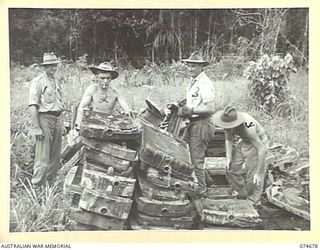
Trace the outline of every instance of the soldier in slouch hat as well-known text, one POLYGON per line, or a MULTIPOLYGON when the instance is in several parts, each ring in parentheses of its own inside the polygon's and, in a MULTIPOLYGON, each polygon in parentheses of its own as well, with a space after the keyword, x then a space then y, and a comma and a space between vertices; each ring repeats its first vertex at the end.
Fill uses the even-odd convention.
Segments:
POLYGON ((62 135, 64 131, 63 121, 60 113, 63 111, 61 86, 55 75, 59 61, 54 53, 44 53, 42 66, 44 67, 45 72, 31 81, 29 99, 29 106, 33 127, 31 131, 36 144, 35 149, 35 154, 34 167, 32 181, 33 186, 36 190, 45 185, 47 180, 51 184, 55 179, 58 170, 60 166, 60 158, 62 143, 62 135))
POLYGON ((189 58, 182 61, 188 64, 191 75, 191 82, 187 88, 186 97, 186 105, 179 108, 178 115, 182 117, 187 117, 190 121, 186 129, 186 132, 184 136, 184 140, 189 143, 192 164, 194 165, 194 169, 200 188, 197 193, 201 196, 205 194, 207 186, 206 183, 204 164, 204 160, 209 140, 214 137, 214 125, 210 119, 211 115, 215 110, 214 104, 215 92, 213 84, 204 71, 205 66, 209 65, 209 63, 203 59, 199 52, 193 52, 189 58))

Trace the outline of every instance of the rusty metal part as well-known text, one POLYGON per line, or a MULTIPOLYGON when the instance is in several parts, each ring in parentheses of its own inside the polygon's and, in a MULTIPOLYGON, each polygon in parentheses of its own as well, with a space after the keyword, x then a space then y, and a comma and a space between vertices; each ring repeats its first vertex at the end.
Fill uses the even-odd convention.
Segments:
POLYGON ((81 185, 82 186, 88 189, 99 190, 107 190, 108 187, 111 186, 111 191, 108 195, 114 195, 124 197, 132 197, 136 181, 135 179, 127 178, 115 175, 111 176, 97 171, 85 169, 84 168, 82 176, 81 185))
POLYGON ((254 227, 260 224, 261 222, 259 215, 252 205, 246 200, 234 200, 236 199, 217 200, 203 199, 202 202, 204 217, 203 222, 214 225, 218 225, 240 227, 254 227))
POLYGON ((157 169, 162 171, 166 169, 168 170, 168 166, 172 167, 171 168, 171 172, 172 176, 184 180, 189 180, 191 175, 193 171, 193 167, 191 163, 191 159, 188 145, 184 142, 173 136, 168 133, 163 132, 156 128, 143 123, 142 145, 139 153, 139 157, 141 161, 145 164, 153 167, 157 169))
POLYGON ((79 204, 79 208, 99 214, 110 217, 120 219, 126 219, 128 218, 132 203, 132 199, 124 198, 117 196, 106 196, 109 195, 105 192, 95 190, 91 190, 84 188, 81 197, 79 204))
POLYGON ((278 191, 280 187, 275 186, 271 186, 266 189, 266 191, 267 197, 269 202, 281 208, 285 209, 285 210, 301 217, 307 220, 311 220, 310 219, 309 205, 307 204, 303 207, 295 207, 293 203, 290 205, 288 201, 285 199, 284 194, 280 191, 278 191))

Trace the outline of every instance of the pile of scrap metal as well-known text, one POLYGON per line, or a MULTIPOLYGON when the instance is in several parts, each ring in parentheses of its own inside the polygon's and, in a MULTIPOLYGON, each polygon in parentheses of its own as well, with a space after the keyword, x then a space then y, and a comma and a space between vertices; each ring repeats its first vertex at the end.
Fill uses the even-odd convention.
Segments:
POLYGON ((266 186, 266 194, 269 202, 289 212, 308 220, 310 220, 310 206, 309 183, 309 163, 308 159, 299 157, 299 153, 294 149, 280 144, 276 144, 269 148, 268 167, 268 176, 266 186))
POLYGON ((72 134, 69 134, 62 151, 62 157, 64 164, 60 171, 60 175, 66 175, 64 186, 64 204, 69 218, 73 223, 73 230, 122 230, 128 227, 126 225, 133 202, 133 196, 136 180, 134 177, 133 169, 137 162, 137 152, 129 147, 135 148, 140 141, 141 131, 127 116, 107 116, 101 113, 90 111, 84 111, 83 118, 80 128, 79 135, 72 138, 72 134))
POLYGON ((155 229, 191 229, 195 215, 194 209, 191 203, 186 197, 188 192, 195 192, 198 185, 194 177, 192 177, 193 172, 188 145, 168 132, 162 131, 150 124, 143 123, 142 136, 142 143, 139 152, 140 167, 138 171, 138 179, 139 187, 136 191, 135 199, 136 203, 130 220, 132 229, 138 230, 155 229))
POLYGON ((206 228, 210 229, 221 228, 233 228, 237 227, 242 228, 254 228, 259 226, 262 221, 260 218, 258 213, 251 203, 246 200, 237 200, 235 193, 231 192, 231 188, 225 176, 226 172, 226 157, 206 157, 205 159, 204 166, 210 176, 214 181, 215 185, 208 188, 207 193, 207 198, 202 199, 202 204, 204 216, 203 222, 206 228))
MULTIPOLYGON (((83 119, 78 136, 72 137, 71 131, 65 142, 62 154, 64 164, 60 172, 66 176, 64 185, 65 205, 70 221, 75 221, 74 230, 156 230, 199 229, 195 219, 202 210, 202 224, 205 229, 253 228, 260 227, 263 222, 257 210, 245 200, 239 200, 231 190, 226 178, 225 137, 223 129, 216 128, 215 136, 209 144, 204 164, 207 175, 213 180, 214 185, 209 187, 205 198, 201 198, 197 204, 192 198, 198 187, 198 182, 193 169, 188 145, 181 139, 187 121, 177 116, 179 103, 167 105, 171 112, 167 113, 159 109, 152 101, 146 100, 147 109, 134 119, 124 116, 106 116, 100 113, 89 111, 84 112, 83 119)), ((267 160, 268 170, 268 176, 266 184, 266 194, 269 202, 279 207, 304 218, 309 220, 309 181, 308 162, 299 158, 298 153, 294 150, 278 144, 270 148, 267 160)))
MULTIPOLYGON (((186 121, 177 116, 177 108, 181 103, 169 105, 170 113, 166 115, 153 103, 147 100, 148 107, 142 115, 142 119, 153 125, 153 128, 144 126, 142 140, 142 149, 139 154, 141 162, 141 168, 147 172, 148 188, 153 191, 153 196, 158 200, 163 200, 172 199, 176 193, 176 201, 180 197, 185 201, 185 192, 195 192, 198 184, 191 165, 189 148, 187 144, 180 139, 182 137, 186 121), (162 191, 159 196, 159 185, 161 179, 163 180, 162 191), (181 168, 181 161, 188 163, 187 167, 181 168), (148 157, 145 156, 148 146, 150 151, 148 157), (193 180, 189 179, 193 174, 193 180), (153 179, 149 178, 153 175, 153 179)), ((210 229, 219 228, 235 227, 246 228, 258 226, 261 222, 259 215, 253 206, 245 200, 236 200, 235 194, 230 192, 230 188, 225 177, 226 168, 225 147, 225 137, 223 129, 216 128, 215 136, 209 143, 204 165, 208 176, 214 181, 215 185, 209 188, 205 198, 200 199, 200 203, 192 203, 195 210, 199 210, 198 205, 202 211, 202 223, 205 227, 210 229)), ((184 228, 191 228, 191 219, 189 226, 185 223, 184 228)), ((143 178, 139 177, 139 184, 143 183, 143 178)), ((191 210, 190 214, 194 214, 196 212, 191 210)), ((163 218, 162 223, 168 223, 163 218)), ((188 200, 188 207, 192 204, 188 200)), ((142 187, 142 193, 146 189, 142 187)), ((184 211, 189 211, 186 207, 184 211)))

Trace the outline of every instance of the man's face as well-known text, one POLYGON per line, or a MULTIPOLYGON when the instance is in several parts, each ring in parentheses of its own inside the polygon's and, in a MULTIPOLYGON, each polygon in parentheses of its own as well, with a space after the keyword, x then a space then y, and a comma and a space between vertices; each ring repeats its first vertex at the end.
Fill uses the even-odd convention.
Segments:
POLYGON ((45 65, 44 68, 48 76, 53 77, 57 70, 57 64, 51 64, 49 65, 45 65))
POLYGON ((111 73, 107 72, 108 73, 104 72, 99 72, 101 73, 98 73, 96 77, 99 85, 101 89, 105 89, 108 88, 112 79, 112 77, 111 73))
POLYGON ((192 77, 196 77, 201 73, 203 69, 201 65, 202 64, 194 63, 188 63, 189 70, 191 74, 192 77))

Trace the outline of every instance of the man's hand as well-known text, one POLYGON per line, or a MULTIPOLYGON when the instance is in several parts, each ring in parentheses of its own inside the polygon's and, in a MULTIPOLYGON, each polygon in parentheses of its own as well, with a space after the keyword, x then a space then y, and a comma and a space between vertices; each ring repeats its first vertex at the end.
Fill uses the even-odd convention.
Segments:
POLYGON ((185 106, 181 107, 179 107, 178 112, 178 116, 183 117, 190 117, 193 113, 193 108, 189 108, 185 106))
POLYGON ((253 184, 256 184, 258 186, 263 180, 263 175, 258 173, 256 173, 253 178, 253 184))
POLYGON ((34 144, 36 143, 36 140, 40 140, 42 139, 44 135, 42 129, 39 127, 35 127, 31 129, 30 128, 30 133, 31 139, 34 144))

